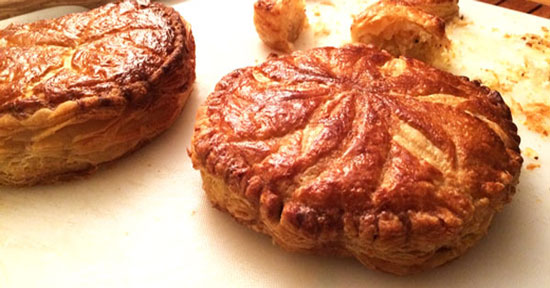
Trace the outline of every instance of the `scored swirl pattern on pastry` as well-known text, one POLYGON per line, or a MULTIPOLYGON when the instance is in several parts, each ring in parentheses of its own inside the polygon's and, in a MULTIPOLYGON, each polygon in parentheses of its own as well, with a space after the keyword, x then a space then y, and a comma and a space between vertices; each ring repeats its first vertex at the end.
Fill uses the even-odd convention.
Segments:
MULTIPOLYGON (((69 15, 53 20, 45 20, 23 25, 12 25, 0 31, 0 106, 0 112, 20 112, 31 113, 43 107, 53 107, 65 101, 98 96, 107 104, 108 99, 113 89, 120 89, 129 102, 139 101, 145 92, 143 88, 139 90, 136 83, 151 82, 152 86, 157 85, 158 70, 173 53, 177 36, 182 31, 175 31, 174 23, 179 22, 177 18, 171 19, 172 23, 166 21, 174 15, 169 15, 169 11, 158 5, 146 5, 139 7, 139 2, 125 1, 116 5, 110 4, 97 9, 92 13, 81 13, 69 15)), ((163 87, 172 88, 170 83, 163 83, 163 87)), ((180 81, 167 81, 175 84, 180 81)))
POLYGON ((494 212, 511 198, 520 168, 519 139, 508 108, 497 93, 468 80, 438 70, 414 59, 397 58, 368 46, 357 44, 340 48, 319 48, 268 61, 258 66, 239 69, 224 77, 199 111, 191 150, 194 166, 201 170, 208 196, 216 206, 231 213, 237 220, 274 237, 276 243, 290 250, 357 256, 365 265, 400 274, 439 265, 441 261, 429 262, 439 253, 456 254, 473 244, 468 239, 478 239, 475 233, 483 234, 494 212), (219 193, 220 182, 228 187, 219 193))
POLYGON ((123 0, 85 12, 72 14, 60 18, 43 20, 28 24, 11 25, 0 31, 0 185, 31 185, 71 179, 91 173, 104 163, 110 162, 139 148, 170 127, 182 110, 192 89, 195 78, 195 44, 190 25, 175 10, 160 3, 146 0, 123 0))

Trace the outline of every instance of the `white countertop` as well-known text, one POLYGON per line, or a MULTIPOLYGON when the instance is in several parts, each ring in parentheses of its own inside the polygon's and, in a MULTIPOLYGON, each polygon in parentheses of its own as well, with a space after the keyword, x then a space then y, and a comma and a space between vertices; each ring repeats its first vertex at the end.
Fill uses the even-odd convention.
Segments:
MULTIPOLYGON (((252 0, 230 1, 165 1, 172 5, 192 24, 197 46, 197 83, 180 119, 165 133, 146 147, 85 179, 61 184, 20 189, 0 187, 0 287, 344 287, 402 287, 409 284, 418 287, 550 287, 550 144, 550 140, 528 131, 521 124, 522 147, 530 147, 539 153, 541 168, 530 171, 523 169, 516 197, 495 219, 487 237, 462 257, 436 270, 408 277, 399 277, 368 270, 354 260, 288 253, 271 244, 270 239, 236 223, 231 217, 212 208, 202 191, 200 174, 192 168, 186 149, 189 145, 196 111, 220 78, 234 69, 263 61, 269 52, 257 37, 252 20, 253 11, 252 0)), ((514 29, 524 32, 538 32, 541 25, 550 26, 550 21, 467 0, 461 0, 461 11, 479 27, 498 26, 501 30, 514 29)), ((297 47, 304 48, 312 45, 313 31, 308 31, 297 47)), ((49 11, 48 18, 68 11, 58 8, 49 11)))

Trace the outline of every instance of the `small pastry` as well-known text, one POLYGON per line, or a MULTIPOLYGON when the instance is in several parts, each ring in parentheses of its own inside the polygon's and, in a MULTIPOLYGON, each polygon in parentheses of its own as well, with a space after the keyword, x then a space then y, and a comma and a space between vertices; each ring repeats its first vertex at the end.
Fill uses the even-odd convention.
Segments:
POLYGON ((258 0, 254 6, 254 23, 258 34, 262 41, 268 46, 279 51, 288 52, 292 51, 293 47, 292 43, 298 38, 306 23, 305 0, 258 0))

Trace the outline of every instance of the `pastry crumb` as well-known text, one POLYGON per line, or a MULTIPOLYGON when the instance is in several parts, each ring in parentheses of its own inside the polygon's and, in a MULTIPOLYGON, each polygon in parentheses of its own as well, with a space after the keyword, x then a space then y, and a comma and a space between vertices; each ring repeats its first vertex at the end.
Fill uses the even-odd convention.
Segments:
POLYGON ((324 0, 320 2, 320 4, 329 6, 333 6, 334 8, 335 4, 330 0, 324 0))
POLYGON ((527 147, 522 151, 523 155, 527 156, 528 157, 533 159, 538 160, 539 156, 537 152, 533 149, 529 147, 527 147))
POLYGON ((525 117, 524 125, 528 127, 529 129, 546 137, 550 136, 550 117, 547 116, 550 115, 550 106, 543 103, 530 103, 522 107, 522 111, 525 117))
POLYGON ((451 24, 457 27, 463 27, 472 25, 474 23, 470 20, 468 20, 463 16, 465 15, 461 15, 460 17, 455 20, 452 21, 451 24))
POLYGON ((317 36, 327 36, 331 34, 331 31, 324 23, 320 23, 316 25, 314 35, 317 36))
POLYGON ((532 171, 536 169, 541 167, 541 165, 537 163, 531 163, 527 165, 526 168, 528 170, 532 171))
MULTIPOLYGON (((520 39, 524 41, 525 41, 525 45, 534 49, 544 52, 548 49, 550 49, 550 40, 548 39, 547 35, 540 36, 535 34, 524 34, 520 39)), ((545 32, 546 35, 549 32, 545 32)))

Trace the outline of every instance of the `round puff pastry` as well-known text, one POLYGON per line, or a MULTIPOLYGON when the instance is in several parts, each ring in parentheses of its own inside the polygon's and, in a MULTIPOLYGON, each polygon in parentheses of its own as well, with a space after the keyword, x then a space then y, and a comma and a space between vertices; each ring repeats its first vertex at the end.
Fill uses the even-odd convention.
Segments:
POLYGON ((445 34, 445 22, 440 18, 413 7, 400 5, 395 3, 383 2, 379 2, 370 6, 361 13, 355 16, 351 29, 352 42, 359 42, 373 45, 386 50, 395 56, 405 56, 419 59, 425 61, 429 61, 436 52, 445 47, 450 43, 445 34))
POLYGON ((260 65, 236 70, 224 77, 199 109, 190 152, 194 167, 200 171, 207 196, 216 208, 228 212, 238 221, 257 231, 271 235, 274 242, 287 250, 355 257, 368 267, 398 274, 412 273, 438 266, 461 255, 485 234, 493 216, 514 194, 522 162, 519 147, 519 138, 509 110, 498 93, 469 80, 436 69, 414 59, 393 57, 388 53, 363 44, 353 44, 340 48, 317 48, 270 60, 260 65))
POLYGON ((429 14, 440 17, 446 21, 450 21, 457 16, 459 11, 458 0, 382 0, 389 3, 394 3, 406 6, 411 6, 419 9, 429 14))
POLYGON ((29 185, 66 179, 93 171, 98 165, 118 158, 137 148, 169 127, 180 113, 191 90, 195 77, 195 46, 190 27, 176 11, 161 4, 144 1, 123 1, 83 13, 22 25, 11 25, 0 32, 0 184, 29 185))
POLYGON ((258 0, 254 6, 254 22, 258 35, 265 44, 271 48, 285 52, 290 52, 293 48, 292 42, 296 40, 303 29, 306 22, 305 0, 258 0))

